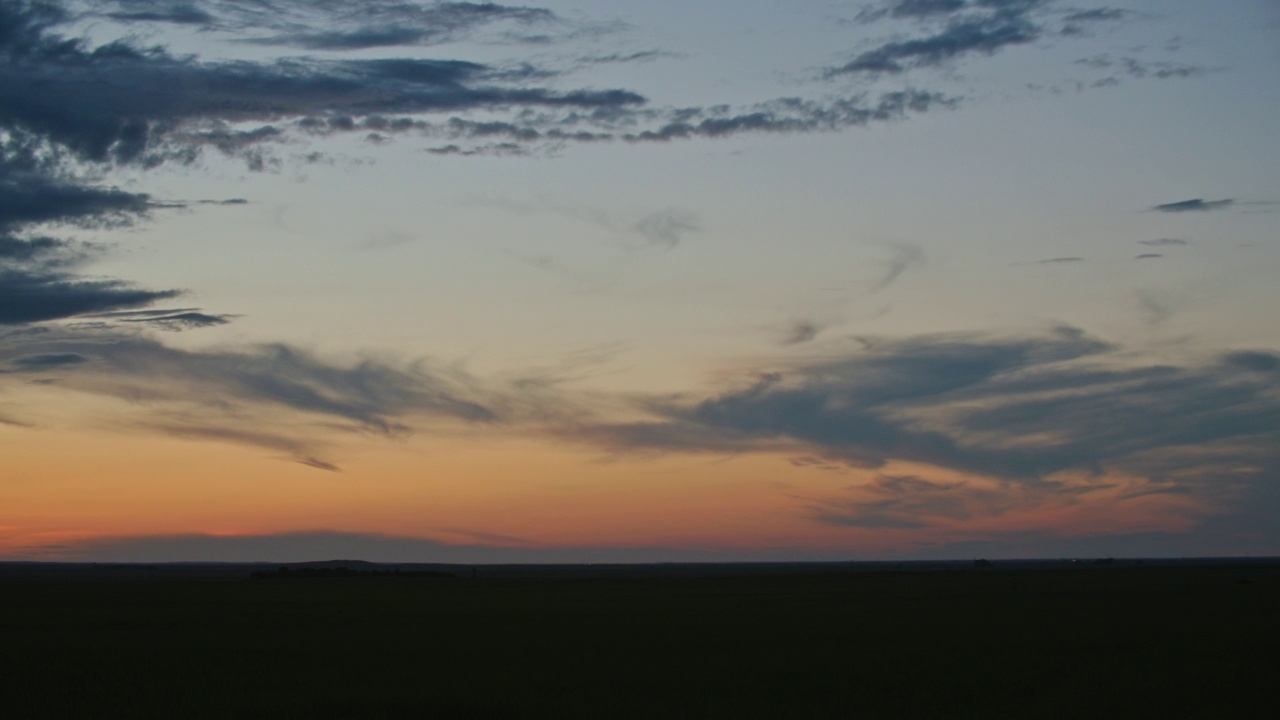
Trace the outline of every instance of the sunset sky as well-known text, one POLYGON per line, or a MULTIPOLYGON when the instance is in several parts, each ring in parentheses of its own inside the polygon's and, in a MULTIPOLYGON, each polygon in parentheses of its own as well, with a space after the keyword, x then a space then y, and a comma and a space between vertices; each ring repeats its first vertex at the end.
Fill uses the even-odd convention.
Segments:
POLYGON ((1280 555, 1280 3, 1276 0, 866 0, 533 1, 526 5, 402 0, 0 0, 0 560, 361 560, 443 562, 653 561, 1280 555))

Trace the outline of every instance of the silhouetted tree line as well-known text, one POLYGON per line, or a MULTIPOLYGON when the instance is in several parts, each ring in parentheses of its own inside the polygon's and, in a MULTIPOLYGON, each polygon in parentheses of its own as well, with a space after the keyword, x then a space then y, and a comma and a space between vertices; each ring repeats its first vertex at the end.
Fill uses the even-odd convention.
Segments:
POLYGON ((421 570, 402 570, 397 568, 388 570, 357 570, 345 566, 333 567, 313 567, 291 568, 287 566, 281 566, 274 571, 266 570, 254 571, 250 573, 250 578, 256 580, 300 579, 315 578, 355 577, 364 578, 450 578, 457 577, 452 573, 443 571, 421 570))

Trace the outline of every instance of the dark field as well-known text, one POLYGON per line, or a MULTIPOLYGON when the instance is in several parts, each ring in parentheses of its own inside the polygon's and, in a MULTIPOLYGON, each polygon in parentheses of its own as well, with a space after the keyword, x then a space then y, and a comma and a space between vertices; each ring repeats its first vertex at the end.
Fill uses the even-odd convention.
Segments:
POLYGON ((160 572, 155 579, 51 577, 0 580, 0 716, 10 718, 844 718, 1270 718, 1280 705, 1280 563, 1178 567, 984 568, 938 570, 794 572, 640 573, 629 576, 490 579, 369 576, 249 580, 201 579, 160 572))

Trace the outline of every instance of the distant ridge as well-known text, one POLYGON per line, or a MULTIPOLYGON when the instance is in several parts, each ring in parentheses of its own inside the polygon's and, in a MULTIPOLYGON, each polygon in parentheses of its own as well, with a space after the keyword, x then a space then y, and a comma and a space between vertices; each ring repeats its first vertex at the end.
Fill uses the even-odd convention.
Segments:
POLYGON ((0 581, 49 579, 72 580, 243 580, 255 573, 274 574, 285 568, 316 571, 346 569, 354 573, 376 574, 413 573, 428 576, 452 575, 460 578, 493 579, 613 578, 640 577, 837 574, 865 572, 995 572, 1017 570, 1104 570, 1116 568, 1237 567, 1280 566, 1280 557, 1202 557, 1192 558, 971 559, 962 560, 760 562, 704 563, 518 564, 381 563, 353 559, 288 562, 229 562, 103 563, 25 561, 0 561, 0 581))

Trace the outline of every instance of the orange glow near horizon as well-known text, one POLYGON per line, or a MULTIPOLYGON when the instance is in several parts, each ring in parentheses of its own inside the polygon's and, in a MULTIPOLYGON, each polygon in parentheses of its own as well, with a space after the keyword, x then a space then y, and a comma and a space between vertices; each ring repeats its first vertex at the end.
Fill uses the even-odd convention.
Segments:
POLYGON ((927 542, 943 542, 1043 529, 1064 535, 1183 530, 1194 523, 1195 503, 1182 496, 1140 493, 1146 480, 1123 476, 1056 478, 1062 485, 1076 484, 1072 493, 1036 495, 992 480, 937 468, 899 463, 873 470, 797 467, 783 457, 760 454, 730 457, 687 455, 652 458, 610 457, 537 439, 421 436, 404 441, 377 440, 345 446, 341 472, 322 471, 259 448, 134 433, 4 427, 0 432, 8 479, 0 488, 6 518, 0 529, 0 557, 47 557, 99 539, 188 535, 246 537, 317 531, 428 539, 449 544, 544 548, 627 547, 761 551, 782 548, 862 558, 927 542), (911 527, 858 524, 856 508, 885 499, 879 477, 925 477, 959 500, 938 512, 916 506, 911 527), (821 519, 823 511, 853 517, 848 523, 821 519))

